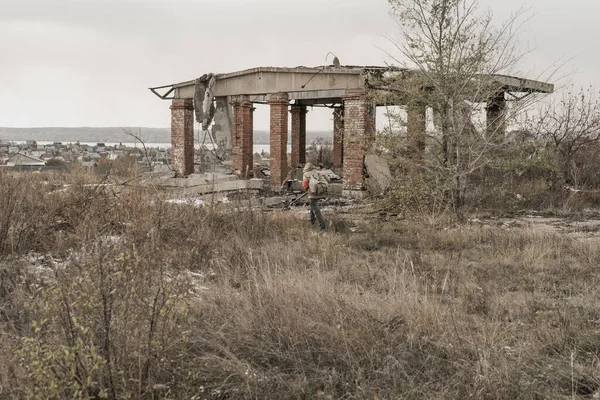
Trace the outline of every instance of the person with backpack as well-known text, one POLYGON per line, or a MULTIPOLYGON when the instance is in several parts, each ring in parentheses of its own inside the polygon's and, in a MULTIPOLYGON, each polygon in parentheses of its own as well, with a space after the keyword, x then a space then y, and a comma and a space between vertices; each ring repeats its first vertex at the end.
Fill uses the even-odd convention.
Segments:
POLYGON ((308 195, 310 203, 310 220, 313 225, 317 221, 321 229, 324 230, 326 225, 321 213, 319 202, 327 193, 329 182, 329 178, 318 170, 312 163, 307 162, 303 170, 303 180, 302 185, 305 190, 308 190, 308 195))

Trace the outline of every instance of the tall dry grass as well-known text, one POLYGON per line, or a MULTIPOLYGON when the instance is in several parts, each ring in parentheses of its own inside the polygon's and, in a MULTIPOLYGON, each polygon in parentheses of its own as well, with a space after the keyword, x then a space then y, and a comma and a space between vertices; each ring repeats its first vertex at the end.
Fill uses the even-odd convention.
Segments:
POLYGON ((237 204, 202 208, 165 203, 160 193, 138 189, 119 190, 112 186, 87 186, 88 177, 73 175, 66 191, 47 177, 3 177, 4 182, 26 186, 18 192, 11 218, 24 219, 20 210, 33 210, 40 225, 9 222, 0 270, 0 398, 115 398, 228 399, 423 399, 507 399, 590 398, 600 387, 598 360, 600 349, 598 263, 600 259, 600 242, 527 229, 382 220, 378 214, 357 210, 344 214, 324 213, 333 228, 323 237, 292 212, 245 210, 237 204), (22 194, 39 189, 43 202, 22 194))

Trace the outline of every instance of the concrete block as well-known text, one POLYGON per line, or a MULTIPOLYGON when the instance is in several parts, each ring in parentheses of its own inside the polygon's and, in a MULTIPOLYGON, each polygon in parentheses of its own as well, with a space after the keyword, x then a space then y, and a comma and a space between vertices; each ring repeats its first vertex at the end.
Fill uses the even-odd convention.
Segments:
POLYGON ((269 197, 264 199, 263 204, 268 207, 278 206, 282 206, 286 203, 286 198, 282 196, 277 196, 273 197, 269 197))
MULTIPOLYGON (((248 190, 253 191, 259 191, 263 186, 263 180, 235 180, 211 183, 206 183, 203 181, 197 184, 185 185, 179 183, 179 181, 189 181, 191 180, 173 179, 176 184, 163 185, 159 185, 167 189, 170 188, 169 192, 175 195, 198 195, 223 192, 242 191, 248 190)), ((192 180, 191 183, 197 183, 192 180)))
POLYGON ((187 179, 183 179, 170 177, 160 179, 160 182, 157 182, 160 186, 185 187, 197 186, 202 185, 209 185, 216 184, 224 182, 230 182, 240 180, 235 176, 233 175, 205 173, 207 174, 193 174, 189 175, 187 179))
POLYGON ((368 176, 366 180, 366 185, 369 191, 375 194, 383 194, 389 187, 392 180, 392 175, 388 164, 386 160, 379 156, 374 154, 367 154, 364 161, 368 176))
POLYGON ((361 200, 365 198, 367 193, 366 191, 362 190, 348 190, 344 189, 342 193, 342 196, 347 198, 361 200))
POLYGON ((254 178, 244 182, 247 182, 247 188, 250 189, 258 190, 263 188, 264 186, 264 182, 262 179, 254 178))

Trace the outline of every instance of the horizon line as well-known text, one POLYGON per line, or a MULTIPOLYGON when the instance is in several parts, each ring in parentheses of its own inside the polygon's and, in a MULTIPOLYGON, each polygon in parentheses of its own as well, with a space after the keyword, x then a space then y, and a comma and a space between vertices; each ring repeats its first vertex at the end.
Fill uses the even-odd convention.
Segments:
MULTIPOLYGON (((106 129, 110 128, 115 129, 129 128, 150 129, 161 129, 170 130, 170 127, 158 127, 136 126, 38 126, 18 127, 4 126, 0 126, 0 129, 58 129, 82 129, 86 128, 97 129, 106 129)), ((307 131, 320 132, 331 132, 331 130, 321 129, 307 129, 307 131)), ((269 131, 269 129, 255 129, 255 131, 269 131)))

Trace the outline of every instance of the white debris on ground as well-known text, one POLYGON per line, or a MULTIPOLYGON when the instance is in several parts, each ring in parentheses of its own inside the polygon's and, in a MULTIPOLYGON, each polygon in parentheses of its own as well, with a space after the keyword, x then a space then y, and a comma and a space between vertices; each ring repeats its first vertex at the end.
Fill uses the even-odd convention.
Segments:
POLYGON ((168 274, 165 279, 168 282, 175 282, 184 283, 188 288, 188 295, 199 297, 201 293, 211 289, 205 284, 210 280, 216 278, 216 273, 211 271, 205 274, 191 271, 185 270, 174 275, 168 274))
POLYGON ((29 283, 33 289, 36 289, 43 285, 55 283, 56 271, 64 268, 66 264, 65 260, 51 256, 52 255, 31 252, 22 258, 26 264, 26 275, 33 276, 36 280, 29 283))
MULTIPOLYGON (((28 274, 36 279, 31 285, 35 288, 47 284, 53 284, 56 280, 56 273, 66 267, 68 263, 78 260, 81 254, 70 249, 66 258, 55 257, 50 254, 43 254, 35 252, 31 252, 21 258, 25 265, 26 274, 28 274)), ((96 238, 94 244, 102 246, 112 246, 122 242, 122 237, 117 235, 103 235, 96 238)))
POLYGON ((191 198, 177 198, 165 200, 166 203, 178 205, 190 205, 196 207, 203 207, 208 205, 225 204, 231 204, 232 202, 230 199, 224 196, 222 197, 218 197, 208 196, 210 199, 197 197, 191 198))
POLYGON ((103 244, 116 244, 122 241, 122 237, 117 235, 103 235, 105 236, 100 236, 98 239, 99 242, 103 244))
MULTIPOLYGON (((180 277, 186 280, 192 287, 194 291, 202 291, 209 290, 209 286, 206 286, 206 281, 212 279, 216 278, 216 273, 211 271, 205 274, 194 272, 188 270, 182 273, 180 277)), ((197 293, 189 293, 192 294, 198 294, 197 293)))
POLYGON ((194 198, 196 199, 170 199, 165 201, 166 203, 184 205, 192 205, 195 207, 201 207, 205 205, 205 201, 199 198, 194 198))
POLYGON ((531 229, 539 233, 565 233, 574 238, 579 239, 592 239, 596 240, 600 239, 600 219, 598 215, 592 211, 584 211, 585 219, 581 220, 560 216, 555 216, 537 215, 531 211, 525 212, 524 215, 519 215, 512 217, 487 217, 473 218, 468 220, 469 225, 477 225, 490 228, 493 227, 499 227, 506 230, 517 228, 531 229))

